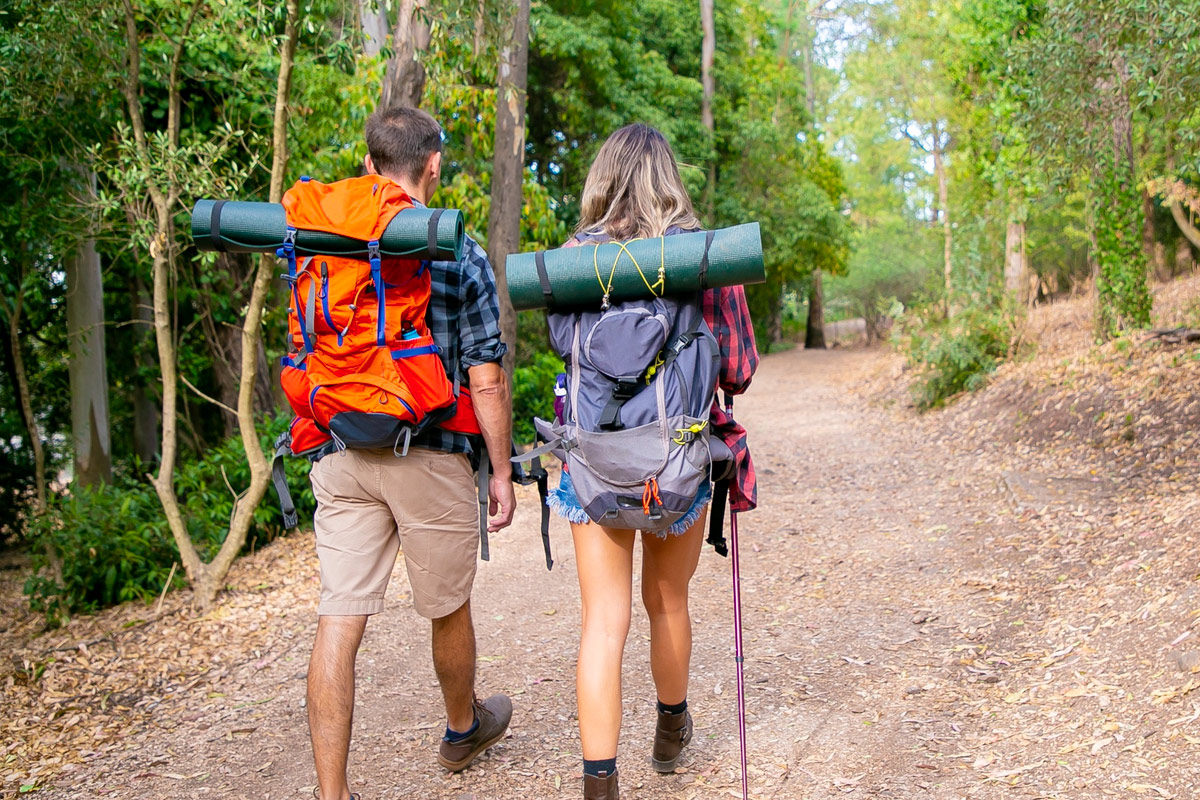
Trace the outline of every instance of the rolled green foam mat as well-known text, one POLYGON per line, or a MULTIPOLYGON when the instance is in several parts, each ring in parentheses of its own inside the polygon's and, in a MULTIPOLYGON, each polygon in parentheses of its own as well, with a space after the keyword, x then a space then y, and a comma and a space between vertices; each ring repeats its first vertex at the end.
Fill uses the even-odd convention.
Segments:
MULTIPOLYGON (((192 212, 191 231, 197 247, 203 251, 252 252, 273 252, 283 245, 287 222, 283 205, 263 202, 198 200, 192 212), (218 220, 218 235, 214 237, 213 220, 218 220)), ((458 261, 462 256, 464 237, 463 217, 457 209, 408 208, 396 214, 380 238, 380 249, 383 255, 437 260, 458 261), (437 214, 436 229, 433 233, 434 249, 430 247, 430 222, 437 214)), ((297 230, 296 251, 298 255, 367 256, 367 242, 320 231, 297 230)))
POLYGON ((763 282, 765 278, 759 223, 748 223, 714 231, 701 231, 621 243, 589 244, 544 251, 509 255, 506 260, 508 289, 514 309, 567 308, 600 304, 611 278, 610 301, 614 302, 690 292, 703 289, 763 282), (647 285, 657 282, 660 264, 664 267, 665 286, 653 292, 647 285), (539 257, 544 267, 545 287, 539 257))

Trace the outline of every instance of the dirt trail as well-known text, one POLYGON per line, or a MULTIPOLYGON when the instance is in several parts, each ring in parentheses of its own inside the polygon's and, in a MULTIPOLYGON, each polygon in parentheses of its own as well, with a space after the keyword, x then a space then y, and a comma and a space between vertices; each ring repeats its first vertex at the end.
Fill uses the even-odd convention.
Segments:
MULTIPOLYGON (((1012 467, 993 450, 937 432, 931 422, 872 406, 850 391, 884 357, 863 351, 792 352, 770 357, 736 410, 751 432, 763 507, 741 518, 752 795, 763 798, 938 798, 1188 796, 1194 777, 1188 758, 1196 725, 1169 722, 1189 709, 1150 704, 1148 685, 1168 682, 1160 653, 1147 655, 1096 624, 1099 617, 1057 606, 1067 594, 1089 592, 1087 577, 1065 561, 1045 567, 1017 541, 1058 521, 1051 508, 1035 521, 1015 513, 1004 476, 1012 467), (1116 678, 1102 676, 1107 646, 1132 665, 1116 678), (1156 731, 1162 751, 1140 750, 1156 731), (1129 720, 1112 719, 1124 707, 1129 720)), ((512 694, 516 710, 510 736, 464 774, 448 777, 432 759, 443 724, 429 654, 429 627, 409 608, 402 568, 394 574, 386 612, 371 622, 359 661, 357 713, 350 774, 364 798, 545 798, 578 797, 579 751, 574 714, 573 669, 579 622, 575 567, 565 526, 555 521, 556 568, 547 575, 542 565, 534 498, 526 492, 514 526, 493 539, 493 561, 481 567, 474 602, 479 648, 479 689, 512 694)), ((291 608, 273 620, 275 647, 225 669, 220 680, 195 687, 204 700, 129 733, 129 748, 60 777, 44 797, 307 798, 314 783, 303 707, 304 675, 314 622, 316 568, 308 536, 280 542, 276 568, 300 571, 291 608)), ((648 766, 654 695, 649 675, 646 616, 636 611, 626 654, 626 706, 620 758, 623 798, 689 798, 739 796, 729 563, 706 550, 692 591, 696 636, 690 697, 698 732, 677 775, 657 776, 648 766)), ((1150 598, 1135 591, 1109 600, 1107 613, 1131 613, 1150 598)), ((1064 515, 1088 511, 1066 503, 1064 515)))

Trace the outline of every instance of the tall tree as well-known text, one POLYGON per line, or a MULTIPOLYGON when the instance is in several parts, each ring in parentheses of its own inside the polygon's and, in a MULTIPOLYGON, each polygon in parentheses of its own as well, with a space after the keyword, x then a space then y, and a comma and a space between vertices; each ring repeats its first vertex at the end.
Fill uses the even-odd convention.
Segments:
POLYGON ((1006 228, 1004 267, 1004 279, 1006 291, 1021 304, 1027 303, 1033 295, 1029 282, 1029 263, 1026 242, 1025 220, 1014 212, 1010 212, 1006 228))
MULTIPOLYGON (((71 356, 69 365, 75 481, 85 487, 112 480, 111 440, 109 426, 109 399, 105 337, 104 294, 100 258, 93 238, 87 236, 79 245, 76 254, 67 261, 67 328, 71 356)), ((96 175, 89 170, 83 173, 81 190, 85 195, 87 204, 94 205, 96 175)))
MULTIPOLYGON (((127 74, 121 89, 126 103, 132 151, 146 177, 144 190, 151 200, 149 251, 152 261, 152 303, 155 337, 162 381, 162 422, 159 466, 153 484, 180 552, 188 578, 194 584, 202 579, 204 566, 191 540, 174 486, 178 438, 178 376, 169 283, 176 270, 177 254, 174 233, 176 206, 184 186, 179 163, 181 112, 179 69, 190 34, 205 0, 194 0, 179 26, 168 60, 165 82, 168 95, 166 129, 160 133, 148 131, 142 100, 142 44, 138 26, 138 14, 130 0, 123 0, 127 74)), ((130 206, 130 214, 138 213, 130 206)))
MULTIPOLYGON (((185 192, 195 194, 223 189, 212 181, 229 145, 221 142, 182 143, 181 70, 198 21, 213 22, 202 14, 207 0, 195 0, 184 15, 156 19, 154 34, 139 31, 139 15, 129 0, 123 0, 127 74, 123 86, 128 125, 119 166, 110 170, 109 178, 122 189, 126 210, 146 241, 152 262, 152 309, 159 368, 162 381, 161 443, 158 467, 153 482, 199 609, 211 606, 228 571, 243 544, 257 506, 269 483, 269 472, 255 426, 253 397, 257 374, 262 312, 275 264, 267 258, 260 262, 243 326, 241 376, 237 417, 251 473, 251 486, 236 497, 228 532, 212 562, 205 563, 191 537, 175 487, 175 471, 179 445, 179 377, 171 279, 178 269, 178 249, 174 220, 185 192), (172 30, 165 71, 156 76, 167 94, 165 130, 150 130, 143 99, 142 48, 162 45, 156 38, 165 27, 172 30), (149 195, 148 211, 142 199, 149 195), (143 34, 151 40, 143 45, 143 34)), ((277 201, 281 194, 286 164, 286 111, 299 26, 299 0, 286 0, 286 23, 281 47, 276 92, 271 197, 277 201)), ((162 10, 168 15, 177 11, 173 7, 162 10)))
MULTIPOLYGON (((714 4, 713 0, 700 0, 700 7, 702 34, 701 53, 701 75, 702 93, 701 122, 708 133, 709 141, 715 145, 715 122, 712 108, 715 90, 714 75, 715 33, 714 4)), ((708 168, 708 178, 705 188, 705 203, 708 213, 712 213, 716 179, 716 159, 711 157, 708 168)))
MULTIPOLYGON (((809 3, 805 0, 802 17, 803 39, 801 46, 804 75, 805 100, 809 126, 815 123, 815 93, 814 70, 816 39, 814 12, 808 8, 809 3)), ((824 349, 826 345, 824 330, 824 298, 821 268, 815 267, 810 281, 805 330, 805 349, 824 349)), ((791 40, 791 31, 796 19, 797 6, 801 0, 786 0, 786 19, 781 54, 781 69, 791 60, 794 46, 791 40)))
POLYGON ((387 9, 385 0, 357 0, 360 25, 363 37, 363 52, 368 56, 373 57, 378 55, 385 43, 388 30, 388 22, 387 9))
POLYGON ((505 358, 505 368, 511 372, 515 353, 517 324, 515 311, 508 298, 505 261, 506 255, 519 251, 525 168, 525 118, 526 112, 530 6, 530 0, 510 0, 511 20, 499 50, 493 166, 487 243, 489 256, 495 272, 500 300, 502 336, 511 348, 505 358))
POLYGON ((393 55, 389 61, 383 83, 380 108, 396 106, 420 107, 426 80, 426 70, 422 60, 430 45, 431 37, 428 0, 400 0, 397 15, 392 44, 393 55))
MULTIPOLYGON (((260 365, 263 312, 276 267, 273 256, 265 254, 260 257, 242 329, 240 374, 237 411, 238 427, 250 469, 250 486, 236 499, 228 533, 217 554, 204 570, 196 589, 200 606, 205 609, 214 601, 234 560, 244 544, 253 521, 254 513, 266 492, 270 478, 270 467, 262 450, 256 425, 255 394, 260 365)), ((286 23, 280 50, 272 138, 272 163, 269 192, 269 202, 279 202, 282 197, 288 161, 287 131, 289 99, 300 23, 299 0, 286 0, 286 23)))
POLYGON ((33 510, 35 515, 41 515, 46 509, 48 493, 47 489, 45 448, 35 412, 22 345, 23 338, 22 321, 26 300, 34 274, 29 264, 24 260, 15 265, 8 259, 4 259, 6 268, 11 274, 13 288, 0 287, 0 309, 3 313, 10 360, 16 383, 18 401, 28 436, 27 444, 33 452, 35 472, 35 498, 33 510))

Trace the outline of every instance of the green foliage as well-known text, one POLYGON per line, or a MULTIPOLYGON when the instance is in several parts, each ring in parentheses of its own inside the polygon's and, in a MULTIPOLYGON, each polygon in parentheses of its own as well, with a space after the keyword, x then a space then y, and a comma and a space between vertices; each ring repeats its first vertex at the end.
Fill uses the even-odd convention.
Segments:
POLYGON ((874 236, 865 237, 855 252, 846 275, 831 277, 826 284, 827 318, 834 318, 843 310, 845 316, 864 318, 870 338, 881 338, 885 335, 887 323, 899 306, 901 310, 921 294, 931 295, 937 293, 937 275, 926 264, 936 262, 936 256, 929 247, 929 237, 914 236, 910 231, 895 229, 892 237, 874 236), (914 256, 923 252, 928 254, 924 263, 914 256))
POLYGON ((535 437, 533 422, 534 416, 551 421, 554 417, 554 389, 557 376, 564 368, 562 360, 552 353, 539 352, 524 366, 515 367, 513 377, 513 434, 516 441, 522 443, 533 442, 535 437))
POLYGON ((1098 261, 1097 290, 1098 294, 1097 317, 1098 332, 1102 338, 1109 339, 1128 329, 1148 327, 1150 321, 1151 299, 1147 283, 1147 265, 1141 246, 1141 196, 1128 178, 1123 181, 1111 167, 1098 169, 1102 183, 1094 211, 1098 261))
POLYGON ((1004 360, 1011 358, 1017 345, 1021 317, 1009 308, 972 307, 947 322, 906 320, 906 327, 913 328, 905 343, 909 363, 918 372, 911 389, 916 406, 922 411, 941 406, 963 391, 972 391, 984 385, 988 377, 1004 360))
MULTIPOLYGON (((151 601, 162 591, 167 577, 178 556, 154 489, 149 483, 126 477, 92 489, 76 489, 51 499, 49 511, 29 525, 35 571, 24 588, 35 608, 55 615, 61 607, 71 611, 87 611, 131 600, 151 601), (51 574, 46 549, 53 550, 63 566, 61 584, 51 574)), ((175 481, 191 537, 205 559, 211 558, 223 541, 233 509, 233 487, 249 483, 249 469, 239 437, 234 437, 199 459, 182 465, 175 481)), ((257 508, 245 550, 262 546, 283 533, 282 518, 273 496, 257 508)), ((305 459, 289 458, 286 463, 289 485, 301 516, 310 518, 316 504, 307 479, 309 464, 305 459)), ((262 426, 264 451, 289 422, 281 416, 262 426)), ((184 586, 183 575, 177 571, 172 586, 184 586)))
MULTIPOLYGON (((629 122, 645 122, 662 130, 684 163, 699 163, 711 154, 711 142, 699 119, 701 92, 699 77, 699 6, 659 0, 596 0, 582 3, 565 0, 553 0, 532 6, 528 109, 528 150, 538 178, 559 201, 560 218, 572 226, 578 217, 579 192, 594 154, 608 134, 629 122)), ((733 9, 717 13, 725 50, 736 48, 741 36, 728 28, 741 20, 733 9)))
MULTIPOLYGON (((133 599, 149 602, 162 590, 170 568, 179 559, 162 515, 161 506, 152 486, 126 479, 121 482, 53 497, 47 514, 32 523, 30 535, 39 546, 33 550, 35 573, 24 586, 34 608, 54 615, 61 606, 70 611, 89 611, 133 599), (44 548, 50 547, 63 564, 61 584, 51 574, 44 548)), ((174 586, 183 586, 183 576, 178 574, 174 586)))

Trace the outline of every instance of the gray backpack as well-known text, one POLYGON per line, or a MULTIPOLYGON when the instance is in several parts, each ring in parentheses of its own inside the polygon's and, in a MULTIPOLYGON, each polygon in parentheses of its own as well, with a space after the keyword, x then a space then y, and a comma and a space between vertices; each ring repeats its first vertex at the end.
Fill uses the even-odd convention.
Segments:
POLYGON ((719 354, 716 340, 703 317, 700 295, 629 301, 598 311, 548 314, 551 342, 566 364, 566 394, 561 423, 534 420, 538 435, 567 466, 578 500, 590 519, 607 527, 659 531, 670 527, 688 512, 703 482, 708 481, 711 462, 709 416, 718 378, 719 354))
MULTIPOLYGON (((703 316, 701 294, 626 301, 592 311, 551 311, 548 316, 551 345, 566 364, 566 394, 560 421, 534 420, 540 446, 520 458, 552 453, 565 463, 581 506, 592 521, 613 528, 664 531, 687 514, 703 482, 709 480, 711 463, 729 458, 728 449, 716 437, 710 437, 709 418, 719 375, 719 347, 703 316)), ((584 245, 608 241, 603 236, 586 236, 584 245)))

